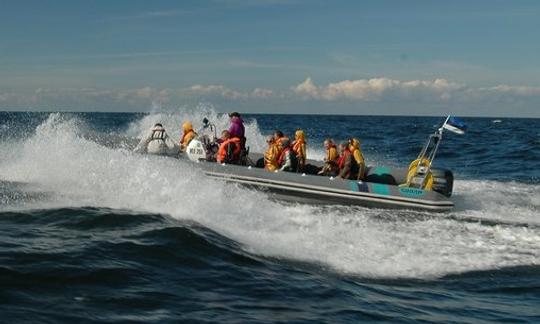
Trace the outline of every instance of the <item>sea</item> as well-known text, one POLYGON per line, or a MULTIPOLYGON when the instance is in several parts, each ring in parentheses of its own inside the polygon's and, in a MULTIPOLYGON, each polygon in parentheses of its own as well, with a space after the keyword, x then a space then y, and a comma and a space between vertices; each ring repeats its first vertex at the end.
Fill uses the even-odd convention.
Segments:
MULTIPOLYGON (((307 205, 276 200, 265 193, 206 178, 199 169, 181 160, 133 153, 133 148, 156 122, 161 122, 175 141, 181 137, 181 124, 188 119, 201 128, 204 116, 216 124, 218 130, 228 128, 228 117, 205 105, 188 109, 134 113, 64 113, 0 112, 0 321, 4 323, 165 323, 170 322, 223 323, 300 323, 421 322, 467 323, 540 322, 540 119, 482 118, 461 118, 469 127, 464 135, 445 132, 433 167, 451 169, 454 174, 454 211, 442 213, 329 205, 307 205)), ((295 115, 244 114, 247 143, 253 153, 265 150, 265 137, 278 128, 291 137, 298 128, 307 133, 308 158, 323 159, 322 141, 329 137, 338 142, 357 136, 368 165, 405 167, 414 160, 430 134, 439 128, 446 117, 295 115)))

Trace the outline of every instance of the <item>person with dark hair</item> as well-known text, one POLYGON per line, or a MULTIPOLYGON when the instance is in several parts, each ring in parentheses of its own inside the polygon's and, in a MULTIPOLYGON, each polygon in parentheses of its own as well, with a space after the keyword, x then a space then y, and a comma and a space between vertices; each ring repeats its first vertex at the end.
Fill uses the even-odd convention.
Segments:
POLYGON ((279 141, 284 138, 285 138, 285 137, 282 131, 280 130, 275 130, 274 133, 274 139, 275 141, 279 141))
POLYGON ((233 137, 237 137, 241 140, 244 139, 245 135, 245 128, 243 122, 243 120, 238 112, 233 112, 229 114, 231 124, 228 131, 229 131, 231 138, 233 137))
POLYGON ((274 140, 274 144, 276 147, 278 152, 278 156, 282 155, 281 154, 282 149, 281 145, 281 141, 286 140, 288 140, 288 138, 284 136, 283 132, 282 131, 278 129, 279 130, 275 130, 273 136, 274 140))
POLYGON ((279 144, 281 148, 281 152, 278 160, 279 170, 282 171, 296 172, 298 165, 298 160, 294 152, 291 147, 290 142, 288 138, 283 138, 279 144))
POLYGON ((172 155, 178 153, 179 149, 177 145, 170 138, 161 123, 156 123, 147 136, 141 140, 137 146, 134 151, 138 153, 144 153, 162 155, 172 155))
POLYGON ((247 164, 247 157, 249 149, 246 148, 246 142, 247 140, 245 136, 245 129, 243 120, 238 112, 233 112, 229 114, 230 119, 230 123, 229 131, 231 138, 238 138, 240 142, 240 149, 239 160, 240 164, 247 164))

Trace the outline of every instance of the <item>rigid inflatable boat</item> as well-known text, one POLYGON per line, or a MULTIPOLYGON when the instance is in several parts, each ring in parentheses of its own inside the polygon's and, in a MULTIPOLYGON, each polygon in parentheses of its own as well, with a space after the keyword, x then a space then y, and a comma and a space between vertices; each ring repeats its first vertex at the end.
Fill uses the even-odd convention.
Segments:
MULTIPOLYGON (((349 180, 313 174, 286 172, 271 172, 261 167, 259 163, 253 162, 260 159, 263 155, 259 153, 250 153, 242 165, 228 164, 222 164, 210 161, 212 143, 215 139, 215 127, 205 119, 204 126, 214 130, 213 139, 206 135, 202 135, 198 138, 191 141, 186 151, 181 158, 188 158, 208 176, 217 179, 246 186, 267 192, 273 197, 286 200, 305 203, 355 205, 383 208, 393 208, 416 209, 436 211, 447 211, 452 209, 454 205, 450 199, 453 185, 453 176, 451 171, 440 169, 432 169, 431 165, 442 137, 443 126, 430 137, 417 158, 408 169, 383 167, 379 166, 368 166, 363 180, 349 180)), ((318 167, 323 165, 320 161, 308 160, 307 164, 318 167)))

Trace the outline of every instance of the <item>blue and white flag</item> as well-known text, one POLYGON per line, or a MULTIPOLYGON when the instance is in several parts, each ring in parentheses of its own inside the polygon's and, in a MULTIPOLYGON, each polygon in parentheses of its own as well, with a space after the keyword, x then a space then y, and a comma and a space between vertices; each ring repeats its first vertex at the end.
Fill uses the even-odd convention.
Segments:
POLYGON ((467 125, 457 118, 453 117, 449 117, 446 123, 445 123, 443 127, 448 130, 458 134, 464 134, 467 128, 467 125))

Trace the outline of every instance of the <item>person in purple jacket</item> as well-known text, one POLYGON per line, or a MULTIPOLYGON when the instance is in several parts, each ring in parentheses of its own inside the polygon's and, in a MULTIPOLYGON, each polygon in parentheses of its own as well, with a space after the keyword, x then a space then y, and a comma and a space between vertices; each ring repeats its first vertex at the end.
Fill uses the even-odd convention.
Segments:
POLYGON ((242 118, 238 112, 233 112, 229 114, 231 124, 229 128, 229 132, 231 137, 237 137, 242 140, 244 139, 245 131, 242 118))
POLYGON ((241 149, 240 158, 240 164, 245 165, 247 162, 247 158, 248 150, 246 150, 246 145, 245 130, 243 122, 241 115, 237 112, 233 112, 229 114, 231 124, 229 128, 230 137, 232 138, 236 137, 240 139, 240 145, 241 149))

